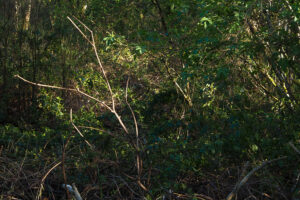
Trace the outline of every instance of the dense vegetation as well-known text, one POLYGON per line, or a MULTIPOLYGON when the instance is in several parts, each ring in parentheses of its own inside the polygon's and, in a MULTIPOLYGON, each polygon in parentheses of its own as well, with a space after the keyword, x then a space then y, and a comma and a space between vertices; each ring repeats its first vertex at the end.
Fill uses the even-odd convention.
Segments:
POLYGON ((300 56, 300 2, 291 0, 238 0, 64 0, 0 0, 0 63, 1 67, 0 90, 0 199, 70 199, 71 195, 61 185, 75 183, 84 199, 283 199, 300 199, 300 56))

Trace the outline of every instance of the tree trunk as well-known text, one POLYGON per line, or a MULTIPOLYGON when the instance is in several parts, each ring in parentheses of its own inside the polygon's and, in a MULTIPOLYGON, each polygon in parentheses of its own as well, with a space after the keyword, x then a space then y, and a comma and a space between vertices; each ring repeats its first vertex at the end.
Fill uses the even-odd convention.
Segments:
POLYGON ((26 30, 27 31, 29 27, 30 23, 31 9, 32 5, 32 1, 30 0, 28 0, 28 8, 27 8, 25 17, 24 30, 26 30))

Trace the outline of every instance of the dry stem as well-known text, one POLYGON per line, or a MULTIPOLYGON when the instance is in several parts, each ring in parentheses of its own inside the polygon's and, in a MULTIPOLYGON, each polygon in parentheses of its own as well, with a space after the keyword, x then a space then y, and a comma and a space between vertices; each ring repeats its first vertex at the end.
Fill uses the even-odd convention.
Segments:
POLYGON ((236 184, 232 192, 227 196, 226 200, 230 200, 237 194, 239 189, 243 186, 254 173, 260 169, 273 162, 287 158, 286 156, 284 157, 282 157, 268 161, 265 161, 260 165, 254 168, 245 176, 244 177, 242 180, 237 183, 236 184))
MULTIPOLYGON (((94 51, 100 70, 101 71, 107 87, 110 94, 111 100, 112 105, 110 106, 104 102, 86 93, 81 91, 78 89, 61 87, 57 86, 42 84, 29 81, 18 75, 14 76, 25 82, 36 86, 55 89, 64 90, 78 93, 96 101, 108 109, 112 113, 115 115, 118 121, 125 133, 126 134, 130 134, 126 126, 123 122, 120 115, 118 114, 116 110, 114 94, 111 87, 110 83, 107 77, 106 72, 103 66, 97 50, 96 44, 94 36, 93 31, 86 26, 85 24, 75 17, 76 21, 81 25, 91 34, 89 38, 80 27, 69 17, 67 18, 74 26, 80 33, 89 43, 92 47, 94 51)), ((140 156, 139 139, 138 123, 137 122, 136 117, 132 108, 128 102, 127 96, 128 86, 128 82, 127 80, 126 91, 126 102, 131 112, 135 126, 135 136, 136 142, 131 141, 133 146, 136 150, 136 154, 137 178, 137 183, 143 190, 147 191, 147 188, 141 183, 140 179, 142 172, 142 161, 140 156)), ((84 137, 80 131, 77 127, 73 122, 72 117, 72 109, 70 113, 71 124, 80 135, 83 139, 84 137)), ((86 140, 84 141, 92 148, 94 147, 86 140)), ((64 157, 62 163, 64 169, 64 157)), ((64 150, 66 147, 68 142, 64 146, 64 150)), ((66 181, 66 176, 65 179, 66 181)))

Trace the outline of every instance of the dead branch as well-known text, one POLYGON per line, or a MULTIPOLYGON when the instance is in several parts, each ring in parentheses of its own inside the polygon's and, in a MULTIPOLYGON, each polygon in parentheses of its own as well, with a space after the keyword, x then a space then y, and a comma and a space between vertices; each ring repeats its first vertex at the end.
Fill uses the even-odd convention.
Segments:
POLYGON ((75 198, 77 200, 82 200, 82 198, 75 184, 73 182, 72 186, 67 184, 62 184, 62 187, 72 194, 75 198))
MULTIPOLYGON (((75 17, 74 18, 76 22, 68 16, 67 18, 74 26, 80 33, 89 43, 92 47, 98 63, 99 68, 105 81, 107 87, 110 94, 111 102, 111 106, 100 100, 86 93, 81 91, 77 88, 68 88, 56 86, 37 83, 29 81, 18 75, 14 76, 25 82, 36 86, 54 89, 64 90, 78 93, 89 98, 94 100, 102 105, 107 108, 110 112, 114 114, 125 133, 125 134, 129 134, 129 132, 121 117, 116 110, 114 93, 113 92, 105 70, 100 59, 96 45, 94 35, 92 30, 88 28, 85 24, 75 17), (90 37, 79 27, 79 25, 83 26, 85 30, 89 32, 90 37)), ((135 127, 135 136, 136 142, 130 141, 132 145, 136 150, 136 154, 137 178, 137 183, 143 190, 147 191, 147 188, 141 183, 140 178, 142 171, 142 160, 140 156, 140 152, 139 143, 140 143, 139 138, 138 124, 133 110, 128 102, 127 96, 128 86, 128 82, 127 80, 126 91, 126 102, 131 112, 133 119, 135 127)), ((83 134, 81 132, 78 128, 73 122, 72 117, 72 109, 70 113, 71 124, 79 134, 80 136, 84 138, 83 134)), ((92 145, 85 139, 84 139, 87 144, 93 149, 93 145, 92 145)), ((62 161, 62 167, 64 164, 62 161)))
POLYGON ((42 84, 38 83, 32 82, 18 75, 14 75, 14 77, 19 79, 23 81, 32 85, 34 85, 40 87, 55 89, 64 90, 73 92, 81 94, 84 96, 85 96, 91 99, 96 101, 101 104, 105 107, 111 111, 111 109, 105 102, 101 101, 98 99, 89 95, 86 93, 81 91, 77 88, 78 89, 68 88, 67 88, 51 85, 42 84))
POLYGON ((300 155, 300 150, 298 149, 297 148, 292 142, 289 142, 289 144, 295 151, 296 152, 300 155))
POLYGON ((108 79, 106 75, 106 71, 105 71, 100 58, 98 54, 98 49, 97 51, 96 43, 94 39, 94 35, 92 30, 88 28, 85 24, 78 19, 74 17, 75 19, 89 31, 92 39, 92 41, 89 40, 86 34, 83 33, 83 32, 70 17, 67 17, 68 19, 74 26, 84 37, 91 45, 93 48, 95 55, 96 56, 99 67, 102 73, 109 91, 111 96, 112 104, 112 110, 115 111, 115 102, 114 95, 112 91, 111 86, 108 79))
POLYGON ((72 185, 72 186, 74 190, 74 195, 76 200, 82 200, 82 198, 74 182, 72 185))
POLYGON ((57 163, 52 167, 48 170, 48 171, 43 177, 41 181, 41 184, 40 184, 38 192, 36 198, 37 200, 40 199, 42 193, 43 187, 44 182, 47 177, 53 169, 54 169, 62 163, 61 161, 57 163))
POLYGON ((113 133, 108 130, 106 130, 98 128, 87 126, 78 126, 76 127, 83 128, 93 130, 94 130, 107 133, 111 136, 114 137, 116 137, 113 133))
POLYGON ((22 77, 18 75, 14 75, 15 78, 18 78, 23 81, 30 84, 41 87, 50 88, 54 89, 65 90, 69 91, 76 92, 76 89, 68 88, 67 88, 56 86, 49 85, 37 83, 29 81, 22 77))
POLYGON ((238 192, 238 191, 248 180, 255 172, 269 164, 274 162, 280 160, 287 158, 285 155, 284 157, 282 157, 268 161, 265 161, 260 165, 254 168, 245 176, 244 177, 242 180, 237 183, 236 184, 232 192, 227 196, 226 200, 231 200, 238 192))
MULTIPOLYGON (((111 97, 112 105, 113 106, 108 109, 117 117, 119 123, 122 127, 126 134, 130 134, 126 126, 121 119, 121 117, 117 112, 115 108, 115 101, 114 94, 111 87, 110 83, 106 75, 106 72, 102 64, 101 60, 99 56, 94 37, 93 31, 86 26, 85 24, 75 17, 74 18, 90 33, 91 39, 91 41, 88 37, 76 24, 70 17, 67 17, 68 19, 74 26, 92 46, 101 72, 105 80, 109 92, 111 97)), ((137 182, 140 187, 147 192, 147 188, 141 183, 140 178, 140 177, 142 173, 142 161, 140 156, 139 139, 138 123, 137 122, 136 117, 132 108, 128 102, 128 87, 129 79, 127 80, 126 89, 126 93, 125 97, 126 103, 128 106, 131 112, 131 114, 133 118, 135 126, 136 140, 136 144, 133 144, 137 152, 136 155, 137 177, 137 182)))
POLYGON ((73 121, 72 114, 72 109, 70 109, 70 120, 72 125, 78 133, 84 140, 89 147, 93 150, 95 150, 95 146, 91 144, 86 140, 84 136, 74 123, 73 121))
POLYGON ((125 97, 126 103, 129 108, 131 112, 131 114, 133 118, 135 126, 136 138, 136 146, 137 150, 136 157, 137 168, 138 178, 137 182, 138 184, 143 190, 148 191, 148 189, 141 183, 140 179, 142 172, 142 161, 140 157, 140 153, 139 142, 140 144, 139 138, 139 134, 138 125, 135 114, 131 106, 128 101, 128 91, 129 77, 126 84, 126 90, 125 97))

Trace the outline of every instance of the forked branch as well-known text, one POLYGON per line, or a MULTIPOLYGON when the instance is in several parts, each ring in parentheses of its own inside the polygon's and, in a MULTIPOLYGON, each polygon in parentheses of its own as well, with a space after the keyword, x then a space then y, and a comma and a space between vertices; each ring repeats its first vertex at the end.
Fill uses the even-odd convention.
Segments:
MULTIPOLYGON (((77 22, 87 30, 90 34, 91 39, 87 36, 79 26, 69 17, 67 17, 68 19, 74 26, 83 36, 91 45, 94 51, 95 56, 96 56, 99 67, 104 79, 109 92, 111 97, 112 106, 108 109, 115 115, 126 134, 130 134, 126 126, 123 122, 120 115, 117 112, 115 106, 115 101, 114 94, 111 87, 110 83, 107 77, 106 72, 103 66, 97 50, 96 44, 94 36, 93 31, 85 25, 85 24, 75 17, 74 18, 77 22)), ((136 149, 136 161, 137 171, 138 175, 137 180, 138 185, 144 190, 147 191, 146 187, 140 182, 140 178, 142 173, 142 161, 140 156, 139 139, 139 135, 138 126, 137 122, 136 117, 132 108, 128 102, 128 81, 130 80, 127 80, 126 89, 126 103, 128 106, 131 112, 134 121, 136 137, 136 142, 137 143, 132 146, 136 149)))
MULTIPOLYGON (((110 83, 105 71, 98 53, 94 36, 93 31, 86 26, 85 24, 75 17, 76 23, 69 16, 67 18, 88 42, 92 47, 98 63, 99 68, 101 72, 110 95, 111 101, 111 105, 106 104, 105 102, 84 92, 77 88, 68 88, 38 83, 32 82, 16 74, 15 77, 27 83, 40 87, 55 89, 64 90, 77 93, 87 97, 90 99, 94 100, 106 108, 112 113, 114 114, 125 133, 126 134, 130 134, 126 126, 122 120, 121 117, 116 110, 116 106, 114 94, 111 87, 110 83), (90 36, 87 35, 78 25, 84 27, 85 31, 89 32, 90 36)), ((136 151, 136 163, 138 176, 137 177, 137 183, 143 190, 147 191, 147 188, 141 183, 140 178, 142 174, 142 160, 140 156, 140 150, 139 143, 140 145, 139 137, 138 124, 134 112, 132 108, 128 102, 128 82, 127 80, 126 89, 126 102, 131 112, 133 119, 135 127, 135 137, 136 141, 131 141, 133 146, 136 151)), ((71 124, 83 139, 84 137, 78 128, 73 122, 72 117, 72 111, 71 109, 70 114, 71 124)), ((84 141, 92 148, 94 147, 86 140, 84 141)))

